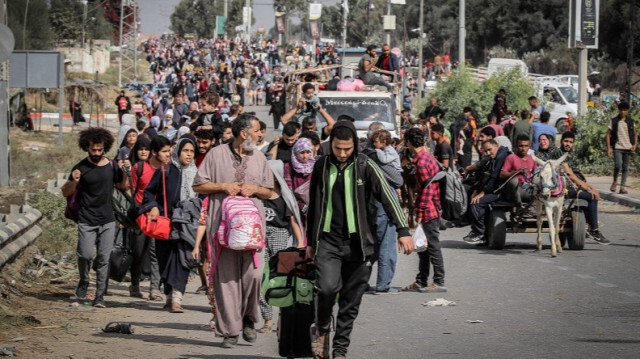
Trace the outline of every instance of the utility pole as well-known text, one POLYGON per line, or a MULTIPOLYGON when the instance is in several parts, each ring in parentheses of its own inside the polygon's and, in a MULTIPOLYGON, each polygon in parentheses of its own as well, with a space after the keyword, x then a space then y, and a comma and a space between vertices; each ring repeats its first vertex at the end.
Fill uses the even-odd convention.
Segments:
POLYGON ((124 82, 137 82, 137 76, 137 13, 138 9, 135 0, 121 0, 120 17, 120 54, 118 77, 118 84, 121 88, 124 82))
POLYGON ((368 47, 369 31, 369 25, 370 27, 369 18, 371 4, 371 0, 367 0, 366 20, 365 31, 365 41, 364 47, 368 47))
MULTIPOLYGON (((386 42, 390 47, 391 49, 391 30, 387 30, 386 33, 386 42)), ((387 15, 389 19, 391 15, 391 0, 387 0, 387 15)))
MULTIPOLYGON (((27 31, 26 33, 27 25, 27 19, 29 4, 29 0, 26 1, 25 9, 23 27, 23 50, 27 50, 26 45, 26 37, 27 31)), ((5 16, 8 16, 6 13, 5 16)))
POLYGON ((631 6, 629 14, 628 25, 628 31, 627 58, 626 80, 625 87, 625 93, 626 99, 629 104, 632 104, 632 97, 633 75, 633 71, 635 63, 634 58, 634 42, 635 38, 633 30, 633 26, 636 21, 636 10, 637 4, 636 0, 631 0, 631 6))
POLYGON ((86 25, 87 9, 87 5, 88 1, 86 0, 82 0, 83 7, 83 11, 82 30, 82 40, 81 44, 82 48, 84 48, 85 40, 85 31, 86 25))
POLYGON ((466 36, 465 21, 465 0, 459 0, 459 8, 460 6, 459 13, 459 34, 458 53, 459 65, 462 66, 465 64, 465 40, 466 36))
POLYGON ((347 22, 349 10, 348 5, 348 0, 343 0, 343 21, 342 42, 342 46, 344 50, 347 46, 347 22))
POLYGON ((223 14, 225 19, 225 25, 223 29, 224 39, 225 40, 227 40, 227 34, 226 27, 228 15, 228 0, 224 0, 223 14))
MULTIPOLYGON (((9 133, 10 129, 8 104, 9 100, 8 88, 9 70, 9 58, 4 61, 0 62, 0 188, 5 188, 10 186, 10 138, 9 133)), ((0 24, 8 25, 6 0, 0 0, 0 24)))
POLYGON ((423 20, 424 10, 424 0, 420 0, 419 26, 419 39, 418 50, 419 54, 418 75, 418 92, 420 100, 422 100, 423 82, 423 26, 424 18, 423 20))
POLYGON ((245 0, 245 6, 248 10, 247 11, 247 15, 246 34, 246 41, 248 45, 250 42, 250 38, 251 22, 252 16, 251 5, 250 0, 245 0))

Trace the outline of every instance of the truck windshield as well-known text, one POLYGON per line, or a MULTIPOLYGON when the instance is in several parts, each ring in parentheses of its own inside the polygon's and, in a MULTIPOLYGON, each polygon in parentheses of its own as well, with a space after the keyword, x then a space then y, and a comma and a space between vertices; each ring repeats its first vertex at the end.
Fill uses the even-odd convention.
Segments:
POLYGON ((561 92, 563 96, 568 102, 568 103, 577 104, 578 102, 578 94, 575 88, 571 86, 559 86, 558 88, 560 92, 561 92))

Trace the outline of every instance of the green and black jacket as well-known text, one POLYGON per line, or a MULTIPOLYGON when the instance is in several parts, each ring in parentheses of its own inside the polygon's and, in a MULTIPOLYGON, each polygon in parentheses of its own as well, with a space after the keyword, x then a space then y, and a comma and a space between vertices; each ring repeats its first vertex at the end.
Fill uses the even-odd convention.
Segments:
MULTIPOLYGON (((354 151, 353 158, 344 170, 345 194, 345 208, 347 215, 347 224, 351 238, 358 238, 365 258, 373 254, 376 237, 376 222, 377 213, 376 200, 382 204, 390 220, 396 227, 399 237, 410 235, 405 214, 401 206, 378 165, 366 155, 357 153, 357 132, 350 121, 339 121, 333 127, 347 127, 352 130, 356 147, 354 151)), ((307 236, 309 245, 317 249, 318 240, 322 240, 322 233, 330 230, 332 209, 331 200, 332 188, 339 170, 329 154, 317 159, 311 178, 309 211, 307 215, 307 236)))

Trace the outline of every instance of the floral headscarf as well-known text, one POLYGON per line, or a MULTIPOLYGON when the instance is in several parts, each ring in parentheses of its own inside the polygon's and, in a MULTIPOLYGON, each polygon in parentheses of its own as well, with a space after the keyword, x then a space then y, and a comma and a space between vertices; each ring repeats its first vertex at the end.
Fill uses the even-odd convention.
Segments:
POLYGON ((307 151, 313 152, 313 145, 310 139, 306 138, 299 138, 295 143, 292 149, 292 153, 291 162, 293 168, 297 173, 304 174, 310 174, 313 170, 315 163, 315 158, 311 157, 308 161, 304 163, 300 162, 297 158, 297 154, 302 152, 307 151))

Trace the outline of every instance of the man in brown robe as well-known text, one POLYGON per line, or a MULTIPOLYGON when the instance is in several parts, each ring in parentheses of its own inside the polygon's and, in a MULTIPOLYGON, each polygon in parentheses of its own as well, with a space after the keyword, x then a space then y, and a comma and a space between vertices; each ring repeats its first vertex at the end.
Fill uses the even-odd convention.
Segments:
MULTIPOLYGON (((262 229, 266 228, 262 200, 270 197, 274 183, 272 174, 264 154, 257 150, 257 145, 260 134, 260 126, 258 118, 248 115, 243 115, 232 122, 232 130, 235 140, 228 144, 221 145, 210 150, 200 166, 192 188, 198 193, 209 195, 209 207, 206 238, 210 240, 220 225, 222 201, 228 196, 243 196, 251 198, 262 215, 262 229)), ((236 346, 241 331, 246 342, 253 342, 257 339, 254 324, 260 319, 259 302, 263 258, 261 254, 255 256, 258 262, 254 262, 254 251, 238 251, 216 245, 213 250, 219 251, 218 260, 212 265, 216 316, 216 336, 224 337, 222 348, 232 348, 236 346)))

